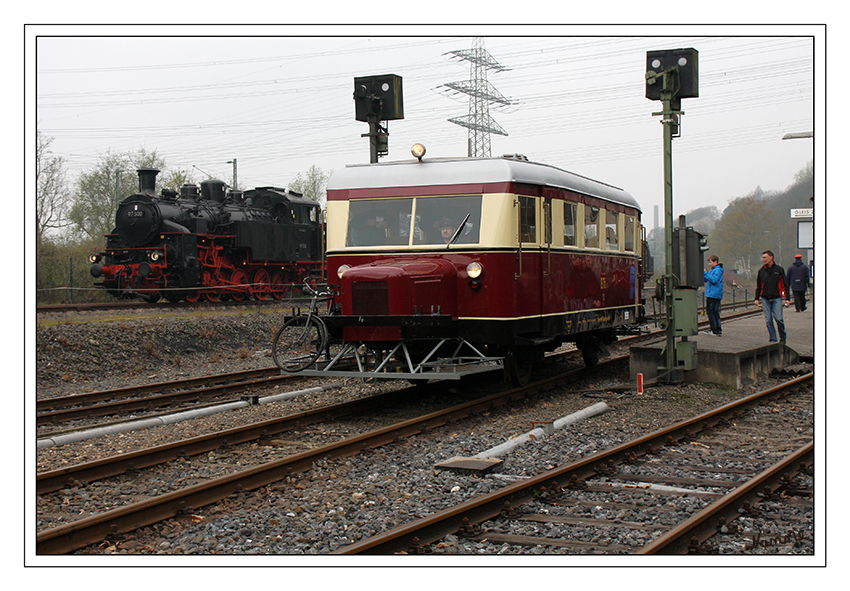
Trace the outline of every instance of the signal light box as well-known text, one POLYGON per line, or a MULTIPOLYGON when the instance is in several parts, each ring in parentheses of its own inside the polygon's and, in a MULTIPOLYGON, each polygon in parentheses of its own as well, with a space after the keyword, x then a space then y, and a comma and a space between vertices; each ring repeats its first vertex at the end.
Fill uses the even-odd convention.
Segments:
POLYGON ((354 78, 354 94, 356 114, 356 121, 368 121, 368 115, 377 115, 378 120, 383 121, 404 119, 403 104, 402 77, 391 74, 361 77, 354 78))
POLYGON ((693 48, 682 48, 678 49, 647 51, 647 70, 646 99, 661 100, 662 80, 662 72, 672 69, 677 71, 676 81, 673 98, 694 98, 699 96, 698 79, 698 51, 693 48), (651 76, 653 72, 657 77, 651 76))

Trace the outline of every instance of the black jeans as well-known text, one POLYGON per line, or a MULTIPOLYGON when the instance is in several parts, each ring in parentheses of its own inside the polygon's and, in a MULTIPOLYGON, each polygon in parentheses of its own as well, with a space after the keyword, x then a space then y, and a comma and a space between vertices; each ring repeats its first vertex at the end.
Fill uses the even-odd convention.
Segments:
POLYGON ((806 306, 805 291, 793 291, 795 303, 795 307, 796 311, 806 311, 806 306))
POLYGON ((710 325, 711 332, 718 335, 722 333, 720 312, 721 306, 721 299, 715 298, 706 298, 706 311, 710 325))

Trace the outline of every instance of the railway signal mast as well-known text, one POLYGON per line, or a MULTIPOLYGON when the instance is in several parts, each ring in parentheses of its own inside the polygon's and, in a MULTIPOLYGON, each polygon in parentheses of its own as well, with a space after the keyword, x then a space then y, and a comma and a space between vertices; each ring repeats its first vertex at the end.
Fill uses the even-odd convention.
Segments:
POLYGON ((354 79, 355 119, 369 124, 369 133, 361 135, 370 139, 370 163, 377 163, 379 158, 388 154, 388 120, 400 120, 404 118, 403 105, 402 77, 391 74, 374 76, 358 77, 354 79))
MULTIPOLYGON (((673 203, 672 180, 672 138, 680 136, 679 119, 684 113, 681 109, 681 98, 698 98, 698 51, 692 47, 682 49, 656 50, 647 52, 646 83, 646 98, 661 101, 664 110, 651 114, 662 117, 664 146, 665 246, 665 272, 663 276, 663 297, 666 313, 665 323, 666 334, 665 365, 659 368, 659 381, 671 383, 684 381, 684 370, 694 368, 696 363, 696 343, 687 341, 687 335, 696 334, 696 291, 692 288, 688 289, 677 286, 673 266, 673 203), (676 343, 676 335, 685 337, 682 342, 676 343)), ((687 277, 686 272, 680 272, 681 277, 687 277)))

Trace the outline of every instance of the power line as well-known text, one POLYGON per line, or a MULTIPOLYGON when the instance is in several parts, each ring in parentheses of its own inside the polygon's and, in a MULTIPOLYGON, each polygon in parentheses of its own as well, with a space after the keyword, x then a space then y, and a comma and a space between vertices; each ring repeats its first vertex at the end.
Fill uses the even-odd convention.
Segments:
POLYGON ((465 116, 451 118, 447 120, 468 129, 468 157, 491 157, 491 133, 507 136, 507 132, 491 117, 489 112, 491 104, 506 106, 513 104, 511 100, 506 98, 487 81, 487 71, 502 72, 508 70, 494 59, 492 55, 484 49, 483 39, 476 37, 471 50, 456 50, 449 53, 455 60, 470 62, 470 80, 446 83, 442 86, 452 93, 468 95, 469 111, 465 116))

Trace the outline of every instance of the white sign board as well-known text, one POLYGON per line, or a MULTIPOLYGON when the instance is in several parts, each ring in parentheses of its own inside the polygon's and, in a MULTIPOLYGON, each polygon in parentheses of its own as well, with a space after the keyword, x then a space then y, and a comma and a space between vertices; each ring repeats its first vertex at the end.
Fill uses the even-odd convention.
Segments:
POLYGON ((803 208, 799 209, 790 209, 791 214, 791 218, 813 218, 813 208, 803 208))
POLYGON ((797 221, 797 249, 810 249, 814 248, 814 242, 813 221, 797 221))

